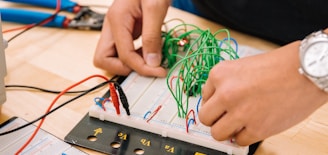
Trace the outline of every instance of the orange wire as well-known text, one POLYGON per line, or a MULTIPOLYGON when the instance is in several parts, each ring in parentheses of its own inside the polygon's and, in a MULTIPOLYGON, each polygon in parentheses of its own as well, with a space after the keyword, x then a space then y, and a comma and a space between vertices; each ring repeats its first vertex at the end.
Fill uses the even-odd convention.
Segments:
POLYGON ((192 113, 193 114, 194 124, 196 124, 196 120, 195 113, 193 109, 191 109, 188 113, 186 117, 186 130, 187 134, 189 131, 189 122, 188 124, 189 119, 189 115, 192 113))
POLYGON ((112 101, 108 98, 106 98, 102 101, 101 105, 102 103, 102 107, 104 111, 106 111, 105 104, 106 102, 110 102, 112 101))
POLYGON ((23 26, 10 29, 2 31, 2 33, 6 33, 19 30, 22 29, 27 29, 34 26, 36 24, 28 24, 30 25, 25 25, 23 26))
MULTIPOLYGON (((6 30, 3 30, 2 33, 6 33, 19 30, 23 29, 25 29, 23 30, 28 29, 36 25, 35 23, 31 24, 30 24, 19 27, 14 28, 6 30)), ((61 1, 62 0, 57 0, 56 9, 55 11, 56 13, 60 11, 61 1)), ((53 18, 50 18, 48 19, 39 25, 44 25, 51 21, 53 18)))
MULTIPOLYGON (((55 104, 58 99, 68 91, 73 88, 90 79, 93 78, 97 77, 102 78, 107 81, 110 80, 106 77, 101 75, 93 75, 91 76, 90 76, 76 83, 69 87, 64 90, 59 94, 57 96, 52 102, 48 108, 46 112, 47 113, 51 110, 53 105, 55 104)), ((45 119, 45 117, 41 119, 41 122, 40 122, 31 136, 25 143, 15 154, 16 155, 17 155, 23 151, 26 147, 34 138, 38 132, 42 125, 45 119)))
POLYGON ((155 110, 151 116, 146 122, 148 123, 159 111, 162 107, 162 105, 159 105, 155 110))
MULTIPOLYGON (((178 76, 172 76, 170 80, 170 86, 172 90, 173 88, 173 80, 176 78, 178 78, 178 76)), ((180 77, 180 80, 183 81, 183 79, 184 78, 180 77)))

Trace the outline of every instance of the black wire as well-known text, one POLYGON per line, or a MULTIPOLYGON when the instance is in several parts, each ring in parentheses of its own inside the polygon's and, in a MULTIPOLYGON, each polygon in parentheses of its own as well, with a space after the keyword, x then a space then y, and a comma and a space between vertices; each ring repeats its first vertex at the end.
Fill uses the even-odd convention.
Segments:
MULTIPOLYGON (((24 88, 29 89, 36 90, 47 93, 58 94, 62 92, 60 91, 47 89, 34 86, 22 85, 13 84, 11 85, 5 85, 5 88, 24 88)), ((82 90, 72 91, 68 91, 64 93, 66 94, 71 94, 82 93, 88 91, 88 89, 86 90, 82 90)), ((116 81, 119 77, 120 76, 115 75, 117 76, 114 76, 110 79, 116 81)))
POLYGON ((47 113, 32 121, 26 124, 11 130, 1 133, 0 132, 0 136, 6 135, 19 130, 24 128, 44 118, 55 111, 67 104, 87 94, 94 90, 95 90, 105 85, 106 84, 110 83, 108 82, 114 82, 109 80, 109 81, 104 82, 92 88, 87 91, 82 93, 71 99, 67 101, 62 104, 51 110, 47 113))
POLYGON ((32 121, 26 124, 11 130, 4 132, 0 133, 0 136, 2 136, 15 132, 24 128, 28 126, 32 125, 36 122, 44 118, 60 108, 77 99, 97 89, 109 83, 110 82, 117 82, 113 79, 117 78, 117 76, 114 76, 114 77, 107 81, 100 84, 82 93, 71 99, 56 107, 51 110, 47 113, 32 121))
MULTIPOLYGON (((36 90, 41 91, 47 93, 57 94, 61 93, 61 91, 51 90, 38 87, 25 85, 5 85, 5 88, 23 88, 36 90)), ((76 91, 68 91, 64 93, 66 94, 82 93, 87 91, 89 90, 87 90, 80 90, 76 91)))

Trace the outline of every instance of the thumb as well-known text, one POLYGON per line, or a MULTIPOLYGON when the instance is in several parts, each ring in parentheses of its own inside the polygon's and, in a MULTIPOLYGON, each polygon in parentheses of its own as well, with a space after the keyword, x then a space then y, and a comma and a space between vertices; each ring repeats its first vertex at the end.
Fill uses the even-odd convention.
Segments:
POLYGON ((169 6, 170 4, 170 0, 142 0, 143 20, 142 36, 143 52, 143 57, 147 65, 152 67, 156 67, 160 66, 161 61, 162 57, 162 49, 161 28, 165 17, 169 6))

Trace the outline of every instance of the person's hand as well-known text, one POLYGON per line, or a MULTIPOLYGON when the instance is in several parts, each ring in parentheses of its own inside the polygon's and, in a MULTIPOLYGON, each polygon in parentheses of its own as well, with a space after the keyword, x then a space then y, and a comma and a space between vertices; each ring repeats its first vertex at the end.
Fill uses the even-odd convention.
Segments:
POLYGON ((199 113, 199 119, 203 124, 211 127, 211 133, 214 139, 219 140, 224 140, 234 138, 237 144, 244 146, 249 145, 281 132, 302 121, 328 100, 328 95, 318 88, 309 80, 298 72, 299 64, 298 48, 300 42, 295 42, 270 52, 237 60, 221 62, 212 68, 210 72, 209 77, 203 88, 202 96, 203 98, 202 106, 199 113))
POLYGON ((161 28, 169 6, 171 1, 169 0, 115 0, 109 9, 106 15, 103 26, 100 39, 98 43, 94 57, 94 65, 97 67, 105 70, 111 74, 122 75, 128 75, 133 70, 144 76, 151 76, 164 77, 166 74, 166 70, 160 66, 162 56, 161 53, 162 42, 161 35, 161 28), (133 40, 137 39, 142 34, 142 52, 134 49, 133 40))

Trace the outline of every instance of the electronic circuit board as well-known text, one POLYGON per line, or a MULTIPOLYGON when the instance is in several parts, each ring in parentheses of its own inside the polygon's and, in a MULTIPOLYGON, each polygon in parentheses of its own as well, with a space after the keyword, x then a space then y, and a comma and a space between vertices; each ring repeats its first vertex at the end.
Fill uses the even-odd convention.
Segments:
MULTIPOLYGON (((134 152, 137 150, 144 152, 141 154, 189 154, 193 155, 214 154, 228 154, 245 155, 254 153, 259 143, 249 146, 243 147, 236 144, 231 140, 221 141, 217 141, 212 138, 210 132, 210 128, 201 124, 198 118, 198 111, 200 107, 200 96, 189 97, 188 108, 193 110, 193 114, 186 118, 178 116, 177 106, 173 97, 168 88, 167 82, 165 78, 154 78, 141 76, 135 73, 131 73, 121 84, 130 105, 130 116, 120 106, 121 111, 118 116, 115 108, 111 102, 106 102, 102 107, 95 103, 90 107, 89 112, 82 120, 65 138, 67 142, 93 149, 102 152, 112 154, 138 154, 134 152), (91 141, 90 136, 97 140, 91 141), (117 144, 120 147, 114 147, 113 144, 117 144)), ((251 48, 242 53, 245 55, 250 55, 254 53, 251 48)), ((109 92, 101 98, 110 98, 109 92)))

